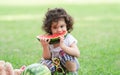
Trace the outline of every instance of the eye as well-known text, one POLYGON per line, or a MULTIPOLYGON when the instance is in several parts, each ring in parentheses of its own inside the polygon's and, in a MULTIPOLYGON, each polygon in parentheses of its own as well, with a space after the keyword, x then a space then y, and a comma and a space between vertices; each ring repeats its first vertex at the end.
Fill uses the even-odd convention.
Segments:
POLYGON ((65 26, 63 25, 59 26, 62 28, 65 26))
POLYGON ((53 27, 53 29, 57 29, 57 27, 53 27))

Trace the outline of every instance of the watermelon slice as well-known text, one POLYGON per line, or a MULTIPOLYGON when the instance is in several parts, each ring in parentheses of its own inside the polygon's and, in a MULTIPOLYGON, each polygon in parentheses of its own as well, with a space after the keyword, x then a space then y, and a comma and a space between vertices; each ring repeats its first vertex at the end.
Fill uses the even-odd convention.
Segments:
POLYGON ((62 33, 58 33, 51 35, 41 35, 37 36, 37 38, 40 42, 40 38, 43 38, 50 39, 49 45, 50 44, 54 44, 59 43, 60 39, 59 38, 60 36, 64 36, 65 37, 67 33, 67 31, 63 31, 62 33))

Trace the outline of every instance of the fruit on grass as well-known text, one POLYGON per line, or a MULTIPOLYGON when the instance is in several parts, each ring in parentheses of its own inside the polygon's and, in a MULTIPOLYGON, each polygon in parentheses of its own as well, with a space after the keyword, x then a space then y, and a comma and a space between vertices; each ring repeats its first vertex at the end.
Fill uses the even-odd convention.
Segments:
POLYGON ((65 37, 67 33, 67 31, 63 31, 62 33, 57 33, 50 35, 41 35, 37 36, 37 39, 40 41, 41 38, 50 39, 49 45, 50 44, 54 44, 59 42, 60 41, 59 37, 62 36, 64 36, 65 37))
POLYGON ((35 63, 33 64, 32 64, 26 67, 26 68, 22 73, 21 75, 51 75, 51 73, 49 69, 48 70, 47 66, 44 65, 39 63, 35 63))

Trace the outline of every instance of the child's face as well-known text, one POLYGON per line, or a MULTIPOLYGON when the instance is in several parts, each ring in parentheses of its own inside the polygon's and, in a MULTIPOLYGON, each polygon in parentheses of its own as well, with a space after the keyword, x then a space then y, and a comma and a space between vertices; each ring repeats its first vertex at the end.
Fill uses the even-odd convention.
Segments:
POLYGON ((59 22, 52 22, 51 28, 52 34, 57 33, 62 33, 63 31, 67 31, 67 26, 64 19, 62 18, 57 21, 59 22))

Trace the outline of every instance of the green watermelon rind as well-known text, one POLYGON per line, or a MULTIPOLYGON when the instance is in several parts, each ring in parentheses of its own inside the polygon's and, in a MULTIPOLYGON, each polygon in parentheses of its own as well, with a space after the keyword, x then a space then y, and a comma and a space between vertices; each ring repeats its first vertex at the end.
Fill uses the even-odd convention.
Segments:
POLYGON ((56 38, 50 39, 49 45, 50 44, 55 44, 60 42, 59 36, 58 38, 56 38))

